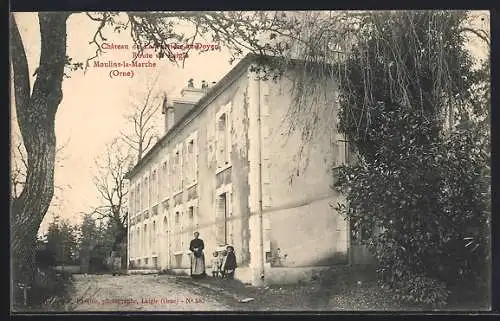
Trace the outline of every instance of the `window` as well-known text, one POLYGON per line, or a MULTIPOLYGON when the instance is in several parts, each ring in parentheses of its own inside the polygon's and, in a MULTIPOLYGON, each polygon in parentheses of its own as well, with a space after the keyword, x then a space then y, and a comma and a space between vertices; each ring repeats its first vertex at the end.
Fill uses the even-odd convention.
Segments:
POLYGON ((180 241, 180 249, 183 250, 185 249, 185 243, 186 245, 185 239, 186 235, 185 230, 184 213, 182 210, 180 213, 180 233, 179 237, 180 241))
POLYGON ((131 230, 131 236, 130 234, 131 242, 130 248, 132 253, 131 252, 131 257, 137 257, 135 249, 136 239, 136 234, 135 230, 131 230))
POLYGON ((162 181, 161 188, 162 192, 161 193, 162 198, 164 199, 168 197, 168 174, 167 170, 168 170, 166 161, 164 161, 162 165, 161 173, 162 177, 162 181))
POLYGON ((140 256, 141 252, 141 250, 140 248, 142 243, 141 240, 140 227, 138 227, 136 234, 136 239, 135 246, 136 256, 140 256))
POLYGON ((168 183, 167 190, 167 194, 170 196, 172 196, 174 190, 174 186, 173 167, 174 159, 172 158, 168 158, 167 161, 167 168, 166 172, 167 178, 167 185, 168 183))
POLYGON ((195 137, 189 139, 186 143, 186 155, 184 163, 185 173, 184 172, 186 183, 189 184, 194 184, 197 180, 198 163, 198 159, 197 142, 195 137))
POLYGON ((176 211, 175 214, 175 218, 174 237, 174 246, 177 251, 181 251, 182 249, 182 240, 181 242, 182 234, 181 217, 181 213, 178 211, 176 211))
POLYGON ((160 202, 162 197, 162 191, 161 193, 162 187, 162 182, 163 178, 161 174, 161 169, 159 169, 157 173, 157 177, 156 192, 156 198, 157 202, 160 202))
POLYGON ((130 229, 128 237, 129 243, 129 250, 130 252, 129 257, 133 257, 135 256, 134 253, 134 233, 133 229, 130 229))
POLYGON ((188 220, 187 227, 188 233, 186 233, 188 237, 194 233, 195 226, 194 224, 194 220, 195 210, 194 206, 190 206, 188 209, 188 220))
POLYGON ((142 189, 141 182, 138 182, 137 189, 136 199, 137 209, 139 212, 142 208, 142 203, 141 205, 142 199, 142 189))
POLYGON ((159 188, 160 178, 158 174, 156 168, 153 173, 154 177, 154 198, 156 204, 159 200, 159 188))
POLYGON ((349 142, 343 135, 339 134, 337 136, 337 142, 338 150, 337 148, 338 153, 337 158, 337 166, 346 165, 350 164, 353 162, 353 158, 354 154, 352 149, 352 145, 349 142))
POLYGON ((179 192, 182 188, 182 171, 181 154, 180 150, 177 150, 174 155, 174 161, 173 168, 172 177, 174 181, 174 193, 179 192))
POLYGON ((349 151, 348 146, 348 141, 346 140, 338 140, 339 152, 338 158, 339 160, 339 165, 347 165, 348 163, 348 155, 349 151))
POLYGON ((135 192, 134 188, 131 188, 130 190, 130 194, 129 211, 130 215, 128 217, 130 221, 130 218, 134 216, 135 214, 134 202, 135 192))
POLYGON ((227 244, 228 240, 228 215, 227 193, 223 193, 217 197, 216 212, 216 216, 215 218, 216 222, 215 227, 216 225, 216 241, 217 245, 223 245, 227 244))
POLYGON ((133 210, 132 215, 135 216, 138 211, 137 193, 139 192, 138 189, 137 185, 134 189, 133 197, 132 195, 131 198, 131 204, 133 208, 133 210))
POLYGON ((141 210, 143 210, 147 208, 148 206, 148 196, 149 190, 148 177, 146 177, 143 179, 143 183, 142 190, 143 190, 142 195, 142 206, 141 210))
POLYGON ((194 156, 195 158, 194 151, 194 141, 192 138, 189 142, 188 140, 187 149, 187 155, 186 159, 187 163, 186 170, 187 172, 186 179, 188 183, 191 183, 195 181, 194 176, 194 156))
POLYGON ((350 222, 350 233, 351 239, 354 243, 359 244, 369 239, 369 238, 372 234, 376 233, 377 229, 375 228, 370 228, 368 225, 367 227, 365 222, 363 222, 359 221, 351 217, 350 222), (371 229, 372 233, 369 233, 371 229))
POLYGON ((136 213, 140 212, 141 208, 141 198, 140 200, 141 194, 141 183, 139 182, 138 184, 137 191, 135 196, 136 200, 136 213))
POLYGON ((151 192, 151 196, 152 202, 150 203, 154 204, 156 203, 158 199, 157 196, 157 177, 156 170, 153 170, 152 174, 151 175, 151 189, 150 187, 151 192))
POLYGON ((154 220, 153 222, 153 227, 151 235, 151 242, 150 240, 151 248, 153 253, 156 253, 156 224, 154 220))
POLYGON ((147 207, 150 207, 153 201, 153 195, 152 191, 154 184, 152 177, 152 172, 151 174, 150 172, 149 177, 145 178, 147 179, 148 193, 147 199, 146 204, 147 202, 147 207))
POLYGON ((142 243, 143 245, 143 251, 144 257, 147 254, 148 250, 149 250, 147 244, 148 246, 148 235, 147 224, 144 224, 143 237, 142 243))
MULTIPOLYGON (((167 217, 166 215, 163 219, 162 231, 161 233, 163 241, 166 242, 167 246, 163 248, 165 249, 170 247, 168 243, 169 241, 168 236, 169 230, 167 217)), ((166 255, 166 253, 161 253, 161 255, 166 255)))
POLYGON ((159 193, 160 189, 159 187, 161 179, 161 174, 160 176, 157 170, 154 171, 155 183, 154 188, 155 200, 156 204, 160 199, 160 195, 159 193))
POLYGON ((229 130, 227 113, 222 113, 224 114, 220 115, 217 121, 217 165, 219 168, 224 167, 229 164, 229 130))

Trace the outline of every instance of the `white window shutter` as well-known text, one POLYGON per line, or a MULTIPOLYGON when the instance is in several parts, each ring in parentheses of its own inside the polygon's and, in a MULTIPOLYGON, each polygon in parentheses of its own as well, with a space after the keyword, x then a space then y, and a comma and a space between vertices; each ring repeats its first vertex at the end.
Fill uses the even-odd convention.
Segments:
POLYGON ((229 192, 225 195, 227 195, 227 210, 228 216, 227 214, 228 224, 229 243, 234 246, 233 223, 232 217, 233 215, 233 201, 232 192, 229 192))
POLYGON ((199 166, 198 162, 199 158, 198 145, 198 136, 199 135, 195 134, 194 141, 194 171, 193 175, 194 177, 194 181, 198 181, 198 166, 199 166))
POLYGON ((182 142, 182 147, 184 151, 183 156, 184 165, 183 168, 183 173, 182 171, 184 181, 189 182, 189 161, 190 163, 189 156, 189 148, 188 143, 189 145, 189 140, 186 140, 183 144, 182 142))
POLYGON ((196 207, 195 205, 193 209, 194 221, 194 225, 196 230, 198 230, 199 224, 198 208, 197 204, 196 207))
POLYGON ((216 165, 217 167, 221 167, 222 163, 221 155, 221 151, 223 147, 223 140, 222 142, 223 137, 220 126, 220 120, 221 114, 217 114, 216 119, 216 123, 215 144, 215 149, 216 165))
POLYGON ((179 250, 183 250, 183 238, 182 240, 183 234, 183 223, 182 216, 182 212, 183 211, 179 212, 179 223, 178 238, 179 242, 178 246, 179 250))
POLYGON ((177 173, 175 173, 177 178, 177 182, 176 191, 180 190, 182 185, 183 167, 183 160, 182 145, 178 145, 178 164, 177 173))
POLYGON ((170 158, 168 153, 166 163, 166 189, 167 197, 170 196, 171 192, 171 184, 172 184, 171 180, 170 169, 171 163, 170 158))
POLYGON ((227 162, 231 164, 231 160, 232 140, 232 114, 231 101, 227 106, 226 130, 227 139, 226 158, 227 162))
POLYGON ((180 149, 180 154, 181 170, 179 174, 180 174, 180 181, 179 190, 181 190, 184 182, 185 180, 187 163, 185 158, 187 154, 186 152, 186 148, 185 144, 181 143, 180 142, 179 151, 180 149))

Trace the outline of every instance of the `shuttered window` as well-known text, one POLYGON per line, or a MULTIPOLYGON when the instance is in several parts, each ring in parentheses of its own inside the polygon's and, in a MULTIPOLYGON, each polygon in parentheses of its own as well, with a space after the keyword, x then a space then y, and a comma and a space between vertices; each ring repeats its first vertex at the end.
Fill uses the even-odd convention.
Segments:
POLYGON ((226 106, 222 107, 220 112, 217 114, 216 135, 216 152, 217 168, 223 168, 230 164, 231 138, 231 129, 232 125, 231 118, 231 103, 228 103, 226 106))
POLYGON ((217 245, 223 245, 227 244, 228 240, 228 236, 227 221, 228 217, 227 206, 227 193, 222 193, 217 198, 215 223, 216 229, 216 241, 217 245))

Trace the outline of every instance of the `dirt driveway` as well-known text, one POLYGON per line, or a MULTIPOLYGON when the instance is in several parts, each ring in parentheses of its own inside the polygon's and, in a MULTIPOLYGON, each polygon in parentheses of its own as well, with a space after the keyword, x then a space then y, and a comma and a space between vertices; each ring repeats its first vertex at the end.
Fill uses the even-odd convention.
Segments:
POLYGON ((74 275, 74 290, 71 300, 66 309, 70 311, 191 311, 219 311, 230 310, 227 306, 217 301, 214 296, 210 297, 193 287, 189 287, 182 283, 176 281, 175 277, 148 275, 126 275, 122 276, 100 275, 74 275))

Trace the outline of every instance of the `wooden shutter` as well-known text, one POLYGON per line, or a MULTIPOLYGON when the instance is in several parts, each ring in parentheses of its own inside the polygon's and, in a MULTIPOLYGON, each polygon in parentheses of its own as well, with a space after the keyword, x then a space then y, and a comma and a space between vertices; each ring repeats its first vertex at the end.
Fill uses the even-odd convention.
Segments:
POLYGON ((232 106, 231 102, 229 102, 226 107, 226 152, 225 150, 226 159, 225 159, 229 165, 231 163, 232 137, 232 106))
POLYGON ((226 203, 227 217, 228 223, 227 221, 228 233, 228 240, 229 244, 234 245, 233 223, 233 208, 232 204, 233 200, 232 196, 232 192, 230 192, 226 194, 226 203))
POLYGON ((193 147, 194 151, 193 164, 193 179, 196 183, 198 180, 198 161, 199 157, 198 146, 198 137, 197 133, 196 133, 193 139, 193 147))
POLYGON ((225 222, 224 217, 225 205, 222 197, 218 195, 216 205, 216 239, 217 245, 221 245, 224 244, 225 228, 225 222))
POLYGON ((167 156, 166 165, 166 197, 168 197, 172 194, 171 189, 172 184, 171 171, 171 164, 172 162, 169 157, 169 153, 167 156))

